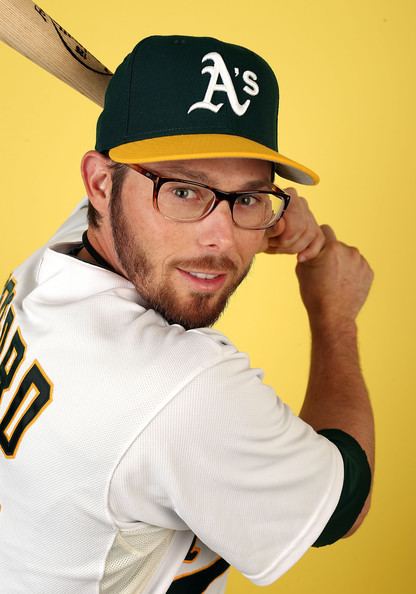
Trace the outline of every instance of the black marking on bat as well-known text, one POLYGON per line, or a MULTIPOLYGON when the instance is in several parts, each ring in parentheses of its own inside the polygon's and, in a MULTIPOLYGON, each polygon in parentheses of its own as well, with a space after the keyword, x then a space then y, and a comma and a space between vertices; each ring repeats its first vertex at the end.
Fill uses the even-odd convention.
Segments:
POLYGON ((34 6, 36 11, 43 19, 46 22, 50 21, 67 51, 71 54, 72 57, 89 70, 98 74, 112 77, 111 72, 95 58, 89 54, 87 50, 74 38, 53 19, 42 10, 36 3, 34 6), (88 59, 94 63, 94 67, 88 63, 88 59))
POLYGON ((45 17, 49 16, 44 12, 42 8, 35 4, 34 7, 36 11, 42 17, 45 22, 47 22, 47 18, 45 17))

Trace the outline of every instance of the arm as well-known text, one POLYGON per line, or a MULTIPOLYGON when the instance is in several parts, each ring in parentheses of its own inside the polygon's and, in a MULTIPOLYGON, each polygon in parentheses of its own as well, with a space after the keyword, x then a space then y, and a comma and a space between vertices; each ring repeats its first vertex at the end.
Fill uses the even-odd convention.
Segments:
MULTIPOLYGON (((298 263, 297 270, 302 295, 308 312, 312 334, 312 351, 310 377, 304 404, 300 416, 317 431, 327 428, 340 429, 353 436, 365 451, 372 473, 374 468, 374 434, 372 413, 365 384, 360 370, 357 343, 356 316, 367 295, 373 274, 365 261, 356 250, 336 241, 334 234, 327 226, 319 227, 305 199, 299 196, 293 187, 285 189, 291 196, 291 201, 284 217, 277 222, 275 226, 266 231, 262 249, 266 254, 297 254, 298 263)), ((370 496, 353 526, 345 536, 352 534, 360 525, 369 509, 370 501, 370 496)))
MULTIPOLYGON (((310 374, 306 395, 300 417, 317 430, 325 428, 336 428, 341 429, 353 436, 365 451, 372 471, 374 467, 374 429, 372 412, 367 390, 360 368, 357 341, 356 317, 366 299, 372 280, 373 274, 367 263, 357 250, 337 241, 330 227, 322 226, 326 239, 326 244, 317 257, 297 265, 297 272, 302 298, 308 313, 312 337, 312 348, 310 374)), ((366 504, 347 536, 353 533, 360 525, 369 509, 370 497, 368 497, 366 504)))

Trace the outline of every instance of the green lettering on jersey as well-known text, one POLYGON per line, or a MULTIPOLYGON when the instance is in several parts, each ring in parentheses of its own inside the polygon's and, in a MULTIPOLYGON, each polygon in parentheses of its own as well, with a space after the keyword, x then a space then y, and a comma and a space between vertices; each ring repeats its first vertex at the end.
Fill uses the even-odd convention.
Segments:
POLYGON ((16 379, 17 373, 25 358, 26 346, 19 327, 11 332, 15 318, 15 312, 12 305, 15 294, 16 282, 11 276, 6 284, 0 299, 0 407, 3 403, 4 411, 0 408, 0 448, 7 458, 14 458, 23 436, 26 431, 44 410, 51 401, 53 385, 38 362, 34 361, 28 370, 24 372, 18 387, 13 391, 13 383, 16 379), (10 335, 12 337, 6 349, 6 343, 10 335))

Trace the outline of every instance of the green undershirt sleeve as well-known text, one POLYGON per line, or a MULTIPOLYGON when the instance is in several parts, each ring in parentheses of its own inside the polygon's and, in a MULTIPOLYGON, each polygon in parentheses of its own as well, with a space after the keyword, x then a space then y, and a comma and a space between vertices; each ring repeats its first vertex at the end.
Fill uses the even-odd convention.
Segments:
POLYGON ((344 464, 344 482, 340 498, 336 508, 320 536, 312 546, 319 547, 331 544, 344 536, 353 525, 362 509, 370 490, 372 477, 370 467, 365 452, 352 436, 339 429, 323 429, 318 432, 336 445, 341 453, 344 464))

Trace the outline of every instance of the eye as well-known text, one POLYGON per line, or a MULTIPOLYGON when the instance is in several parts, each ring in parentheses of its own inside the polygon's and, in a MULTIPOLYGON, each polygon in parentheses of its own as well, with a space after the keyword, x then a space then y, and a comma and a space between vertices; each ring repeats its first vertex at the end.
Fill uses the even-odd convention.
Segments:
POLYGON ((193 188, 187 187, 172 187, 171 190, 172 194, 177 198, 183 200, 189 200, 198 198, 197 192, 193 188))
POLYGON ((252 195, 241 195, 243 196, 239 196, 236 202, 239 205, 245 207, 250 207, 258 205, 260 201, 256 196, 252 195))

